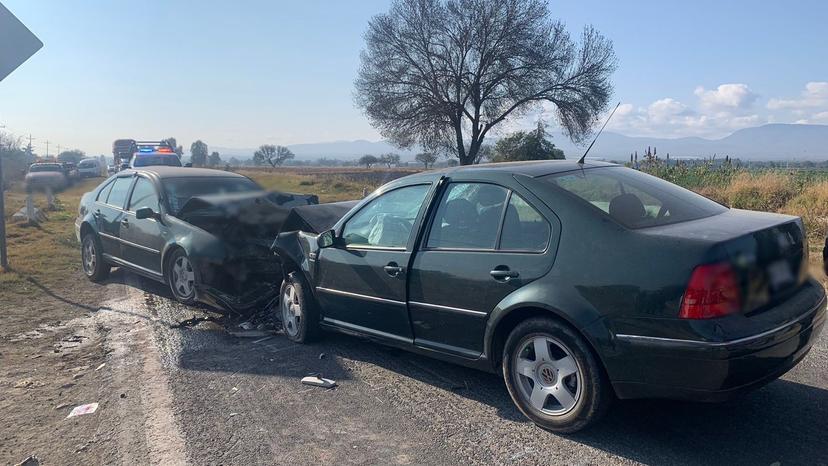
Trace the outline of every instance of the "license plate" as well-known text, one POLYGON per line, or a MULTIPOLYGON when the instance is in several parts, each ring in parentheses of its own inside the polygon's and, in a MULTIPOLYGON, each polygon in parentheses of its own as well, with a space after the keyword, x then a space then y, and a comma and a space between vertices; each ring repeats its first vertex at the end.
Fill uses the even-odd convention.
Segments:
POLYGON ((768 272, 771 288, 775 291, 793 282, 794 278, 789 264, 785 261, 776 261, 768 266, 768 272))

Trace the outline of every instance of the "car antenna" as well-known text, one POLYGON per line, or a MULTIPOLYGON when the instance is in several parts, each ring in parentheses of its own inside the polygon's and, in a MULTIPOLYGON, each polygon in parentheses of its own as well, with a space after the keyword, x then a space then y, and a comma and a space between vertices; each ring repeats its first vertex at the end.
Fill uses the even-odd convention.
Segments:
POLYGON ((577 163, 582 165, 585 161, 585 158, 590 150, 593 146, 612 117, 617 109, 620 105, 620 100, 616 106, 610 114, 604 124, 596 135, 592 142, 589 146, 585 152, 578 161, 577 163))

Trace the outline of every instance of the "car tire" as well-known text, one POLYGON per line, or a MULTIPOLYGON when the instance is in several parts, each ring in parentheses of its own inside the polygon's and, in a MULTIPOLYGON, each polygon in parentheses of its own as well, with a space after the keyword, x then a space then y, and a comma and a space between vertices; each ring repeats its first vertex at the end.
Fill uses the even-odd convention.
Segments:
POLYGON ((94 233, 88 233, 82 237, 81 250, 82 269, 89 280, 95 282, 100 282, 107 279, 111 270, 111 266, 104 260, 102 252, 103 250, 99 239, 94 233))
POLYGON ((510 394, 517 407, 531 420, 540 427, 555 433, 571 433, 582 430, 595 423, 605 414, 613 397, 611 387, 599 362, 586 341, 569 326, 554 319, 538 317, 528 319, 517 325, 507 338, 504 349, 502 363, 503 376, 510 394))
POLYGON ((172 253, 167 263, 165 278, 175 299, 184 304, 192 304, 196 302, 196 274, 192 263, 184 250, 180 249, 176 249, 172 253))
POLYGON ((317 305, 303 276, 298 272, 293 271, 286 275, 281 285, 278 305, 273 310, 273 317, 281 326, 287 338, 292 341, 299 343, 309 343, 318 339, 320 331, 319 326, 319 314, 317 305))

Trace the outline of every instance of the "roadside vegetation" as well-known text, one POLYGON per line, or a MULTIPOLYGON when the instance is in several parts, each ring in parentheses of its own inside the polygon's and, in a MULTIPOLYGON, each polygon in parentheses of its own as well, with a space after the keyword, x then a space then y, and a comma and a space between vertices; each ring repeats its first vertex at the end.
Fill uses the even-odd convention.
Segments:
POLYGON ((828 171, 803 169, 767 168, 758 169, 746 167, 727 158, 718 161, 714 158, 698 161, 677 161, 659 158, 648 149, 642 163, 633 162, 629 165, 637 166, 641 170, 697 192, 728 206, 735 208, 783 213, 803 217, 812 251, 821 250, 828 232, 828 171))

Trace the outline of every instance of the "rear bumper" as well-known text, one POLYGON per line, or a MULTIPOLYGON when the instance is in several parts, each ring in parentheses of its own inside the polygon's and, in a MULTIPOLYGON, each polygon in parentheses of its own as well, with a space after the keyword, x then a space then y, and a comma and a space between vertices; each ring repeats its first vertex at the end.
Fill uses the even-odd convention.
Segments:
POLYGON ((794 319, 784 324, 752 336, 721 342, 712 342, 626 335, 616 335, 617 349, 616 357, 623 357, 629 365, 624 378, 612 381, 618 398, 664 398, 700 401, 722 401, 763 385, 777 378, 792 368, 804 358, 823 328, 826 318, 826 298, 823 290, 817 300, 794 319))

